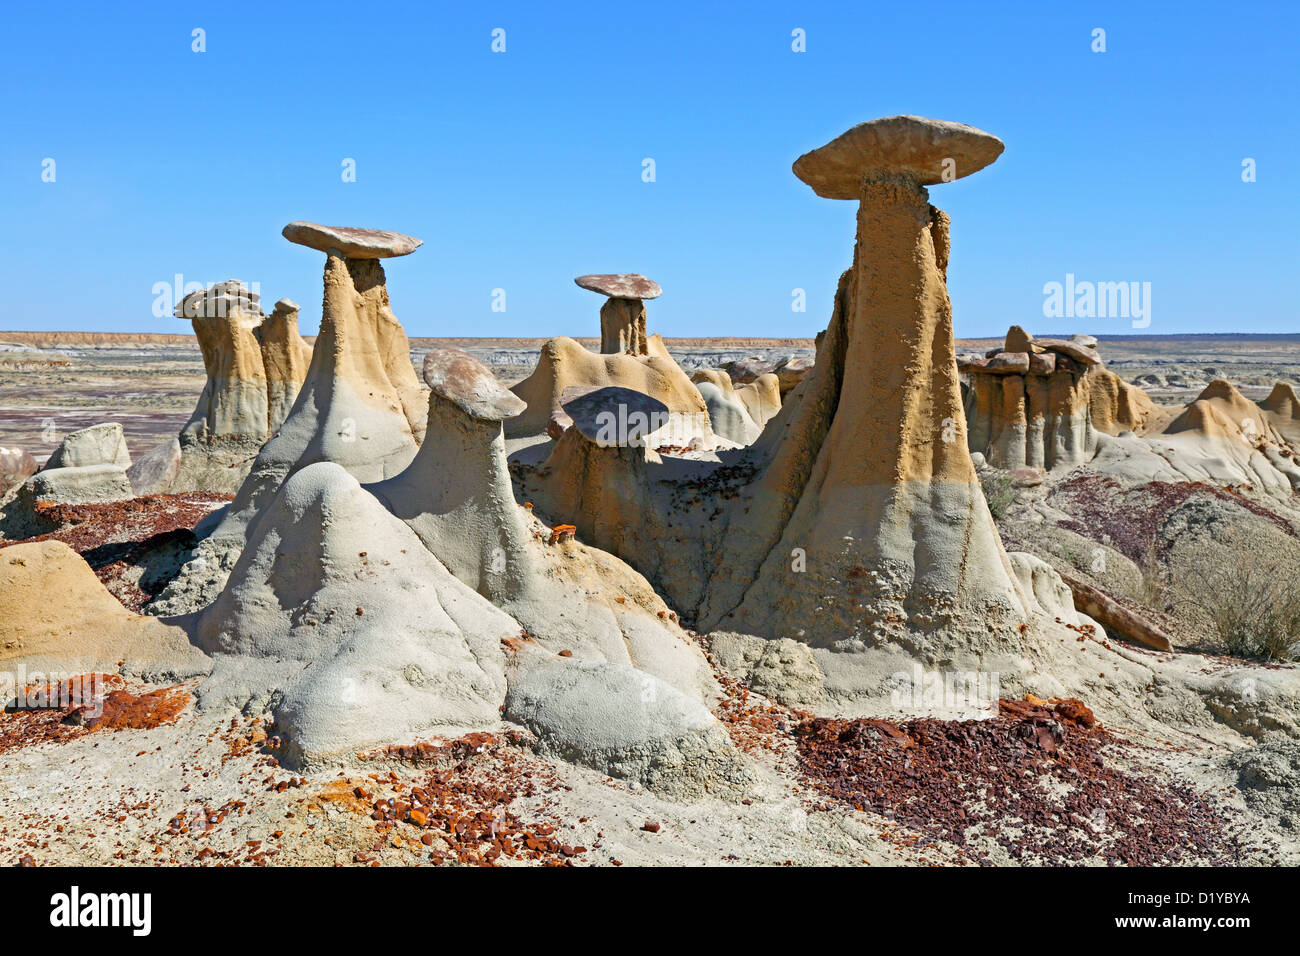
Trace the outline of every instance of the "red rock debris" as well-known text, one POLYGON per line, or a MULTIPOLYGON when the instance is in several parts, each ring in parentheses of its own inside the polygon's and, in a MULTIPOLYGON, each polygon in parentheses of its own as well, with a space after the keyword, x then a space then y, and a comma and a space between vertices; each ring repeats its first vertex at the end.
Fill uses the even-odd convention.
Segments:
MULTIPOLYGON (((404 780, 392 771, 386 776, 372 775, 371 784, 349 787, 333 784, 315 798, 335 801, 373 818, 377 832, 395 845, 408 845, 417 839, 432 863, 492 866, 511 861, 568 866, 589 851, 560 839, 558 822, 539 820, 527 821, 507 808, 517 799, 560 788, 553 768, 530 760, 519 748, 527 743, 523 734, 472 733, 459 738, 390 748, 358 756, 368 759, 397 759, 420 766, 441 767, 413 780, 404 780)), ((373 855, 360 851, 353 862, 375 863, 373 855)))
POLYGON ((1151 865, 1177 863, 1232 864, 1241 851, 1225 812, 1182 784, 1121 769, 1116 760, 1127 746, 1101 727, 1090 710, 1079 700, 1029 700, 1001 700, 999 716, 987 720, 949 721, 927 718, 897 723, 880 720, 806 719, 795 728, 799 765, 806 779, 827 799, 816 810, 835 804, 880 814, 920 833, 919 843, 936 840, 955 845, 977 863, 991 863, 992 843, 1017 862, 1056 865, 1096 860, 1111 865, 1151 865))
POLYGON ((10 751, 40 743, 60 742, 85 733, 104 730, 149 729, 173 723, 191 702, 191 694, 180 685, 137 694, 128 689, 120 675, 88 674, 53 684, 25 689, 22 706, 9 707, 0 719, 0 752, 10 751))
MULTIPOLYGON (((67 505, 37 502, 36 516, 50 531, 23 541, 59 540, 70 546, 84 558, 107 588, 129 609, 139 611, 166 583, 135 576, 136 564, 150 552, 169 545, 180 548, 194 544, 192 528, 215 508, 231 500, 231 496, 197 492, 178 495, 149 495, 123 501, 95 504, 67 505)), ((20 542, 0 542, 1 547, 20 542)))

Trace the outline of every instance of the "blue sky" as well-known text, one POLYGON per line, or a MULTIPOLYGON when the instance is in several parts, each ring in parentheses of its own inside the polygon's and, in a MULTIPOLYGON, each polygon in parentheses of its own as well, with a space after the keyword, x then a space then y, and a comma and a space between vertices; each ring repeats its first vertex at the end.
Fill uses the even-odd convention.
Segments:
POLYGON ((319 324, 323 255, 284 241, 279 230, 292 219, 393 229, 424 238, 421 250, 387 265, 392 306, 412 336, 598 334, 598 297, 572 284, 578 273, 639 271, 662 283, 664 296, 650 305, 650 330, 675 335, 811 336, 825 326, 837 277, 852 255, 855 203, 819 199, 789 172, 792 160, 862 120, 906 112, 966 122, 1001 136, 1008 148, 997 164, 968 179, 931 188, 931 199, 954 219, 950 286, 959 336, 998 334, 1012 321, 1045 331, 1133 332, 1129 319, 1044 320, 1044 283, 1065 280, 1151 282, 1151 332, 1300 331, 1293 280, 1300 251, 1300 124, 1297 115, 1299 4, 873 4, 349 4, 319 1, 308 4, 8 4, 0 77, 5 135, 0 143, 0 219, 5 231, 0 329, 189 331, 178 319, 153 317, 156 282, 257 281, 266 303, 287 295, 302 304, 305 333, 319 324), (792 312, 792 289, 806 289, 807 312, 792 312), (1243 159, 1255 159, 1258 181, 1242 183, 1243 159), (493 29, 505 29, 506 53, 491 52, 493 29), (1096 27, 1106 30, 1106 53, 1091 52, 1096 27), (793 29, 806 31, 806 52, 791 51, 793 29), (492 311, 493 289, 505 289, 506 312, 492 311), (342 161, 356 160, 356 182, 343 182, 342 161), (205 30, 206 52, 192 52, 194 28, 205 30), (643 159, 655 160, 655 182, 642 181, 643 159), (44 159, 55 160, 55 182, 42 182, 44 159))

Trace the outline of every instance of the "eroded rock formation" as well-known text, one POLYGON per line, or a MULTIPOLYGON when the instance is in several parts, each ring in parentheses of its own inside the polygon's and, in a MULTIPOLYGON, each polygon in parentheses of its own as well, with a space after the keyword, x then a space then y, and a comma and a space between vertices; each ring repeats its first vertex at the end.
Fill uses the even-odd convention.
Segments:
POLYGON ((377 257, 403 254, 419 246, 419 240, 393 233, 317 226, 293 222, 284 232, 317 247, 336 239, 352 252, 373 254, 376 258, 347 258, 333 245, 325 263, 322 321, 308 370, 293 407, 276 434, 261 447, 231 504, 194 559, 149 609, 156 613, 179 613, 203 607, 215 597, 244 542, 249 525, 291 473, 317 461, 333 461, 361 481, 376 481, 399 473, 412 459, 424 430, 427 403, 409 358, 409 344, 404 331, 390 308, 383 270, 377 257))
POLYGON ((732 508, 700 619, 705 626, 850 650, 894 642, 922 655, 951 652, 958 645, 1013 648, 1028 611, 1016 587, 967 451, 949 300, 944 277, 948 246, 946 217, 929 204, 925 185, 971 174, 994 160, 1003 148, 999 139, 969 127, 907 116, 860 125, 795 162, 795 173, 824 197, 858 199, 858 236, 852 268, 841 277, 833 316, 800 394, 768 426, 749 459, 758 473, 732 508))
POLYGON ((647 355, 592 353, 575 340, 562 336, 549 340, 542 346, 537 367, 528 378, 510 389, 528 405, 526 411, 506 423, 506 435, 510 438, 544 434, 552 414, 561 408, 563 392, 571 388, 624 387, 643 393, 663 403, 668 409, 668 417, 657 444, 685 446, 693 442, 711 448, 713 435, 707 406, 699 391, 668 353, 659 335, 651 335, 647 341, 647 355))
POLYGON ((200 491, 234 492, 240 487, 261 447, 275 433, 295 401, 312 351, 297 331, 297 307, 283 298, 269 318, 261 313, 260 296, 235 279, 187 295, 176 308, 176 316, 192 321, 203 358, 207 381, 188 423, 179 434, 180 457, 175 463, 170 440, 147 453, 152 466, 138 470, 141 481, 137 493, 200 491))
POLYGON ((658 298, 663 292, 658 284, 639 274, 594 274, 577 277, 574 282, 580 287, 609 297, 601 310, 601 353, 610 354, 628 353, 643 356, 648 354, 647 321, 644 300, 658 298))
POLYGON ((1091 460, 1097 452, 1098 434, 1115 435, 1125 430, 1141 434, 1168 418, 1143 391, 1105 369, 1093 345, 1079 335, 1070 341, 1035 339, 1018 326, 1011 326, 1003 348, 983 358, 960 362, 958 368, 972 380, 965 402, 969 449, 982 454, 991 466, 1009 470, 1027 468, 1046 470, 1068 469, 1091 460))

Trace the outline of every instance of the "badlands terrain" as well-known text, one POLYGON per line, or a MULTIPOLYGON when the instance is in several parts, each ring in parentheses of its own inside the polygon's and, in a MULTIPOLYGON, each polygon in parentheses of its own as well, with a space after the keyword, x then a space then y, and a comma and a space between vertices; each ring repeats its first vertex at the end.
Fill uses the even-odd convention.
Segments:
POLYGON ((482 865, 822 864, 845 865, 1293 865, 1300 861, 1300 463, 1300 337, 1109 336, 1009 316, 1005 338, 957 341, 948 291, 949 221, 930 193, 997 160, 1002 141, 968 125, 892 116, 859 125, 796 160, 793 173, 822 197, 859 204, 832 313, 817 340, 667 339, 654 334, 655 280, 632 273, 575 277, 594 297, 569 339, 409 339, 400 322, 403 285, 421 280, 415 236, 294 221, 283 236, 324 261, 320 334, 303 338, 293 298, 268 303, 235 279, 188 296, 176 308, 189 336, 0 332, 0 659, 7 705, 0 719, 0 859, 17 864, 482 865))

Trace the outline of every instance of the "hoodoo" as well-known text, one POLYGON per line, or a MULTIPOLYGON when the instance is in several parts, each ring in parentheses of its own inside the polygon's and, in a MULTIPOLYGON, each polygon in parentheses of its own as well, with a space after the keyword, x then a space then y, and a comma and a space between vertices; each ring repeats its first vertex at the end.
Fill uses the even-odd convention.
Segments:
POLYGON ((841 278, 833 315, 808 378, 744 459, 758 474, 732 505, 700 623, 719 629, 849 650, 894 642, 931 657, 949 654, 954 648, 1013 642, 1026 613, 967 451, 959 378, 954 351, 951 307, 944 277, 949 245, 947 216, 929 204, 926 186, 973 174, 996 159, 1004 145, 991 134, 958 124, 901 115, 862 124, 795 161, 794 173, 823 197, 858 200, 858 230, 853 265, 841 278))
MULTIPOLYGON (((380 258, 407 254, 420 246, 419 239, 385 231, 320 226, 296 221, 283 229, 286 239, 327 251, 321 326, 302 385, 278 432, 263 445, 220 523, 181 574, 150 609, 159 613, 179 613, 203 607, 216 595, 244 542, 249 524, 291 474, 317 461, 335 462, 360 481, 377 481, 400 472, 412 459, 424 431, 427 403, 411 363, 407 336, 391 310, 380 258)), ((283 354, 285 376, 301 357, 287 342, 283 354)), ((279 351, 273 329, 267 347, 279 351)), ((285 332, 288 336, 288 305, 283 309, 285 332)), ((253 339, 259 363, 262 351, 253 339)))
POLYGON ((575 281, 581 287, 610 297, 601 311, 602 346, 600 354, 592 353, 570 337, 558 336, 543 344, 537 366, 530 376, 510 389, 528 404, 526 411, 506 424, 508 439, 546 434, 552 416, 561 411, 562 395, 572 388, 624 387, 641 392, 667 405, 668 416, 655 444, 708 447, 716 444, 705 399, 668 352, 659 334, 647 336, 644 299, 658 297, 662 290, 658 284, 638 274, 605 274, 579 276, 575 281))
POLYGON ((576 277, 574 281, 579 287, 608 296, 601 310, 601 353, 630 353, 636 355, 647 355, 647 321, 644 300, 658 298, 663 292, 658 284, 639 274, 595 274, 576 277))
POLYGON ((991 466, 1006 469, 1067 469, 1092 460, 1098 448, 1098 435, 1115 435, 1124 430, 1141 434, 1167 417, 1144 392, 1103 367, 1093 338, 1077 335, 1068 341, 1035 338, 1018 326, 1010 327, 1003 347, 982 358, 959 361, 958 368, 972 379, 965 401, 969 449, 982 454, 991 466))

